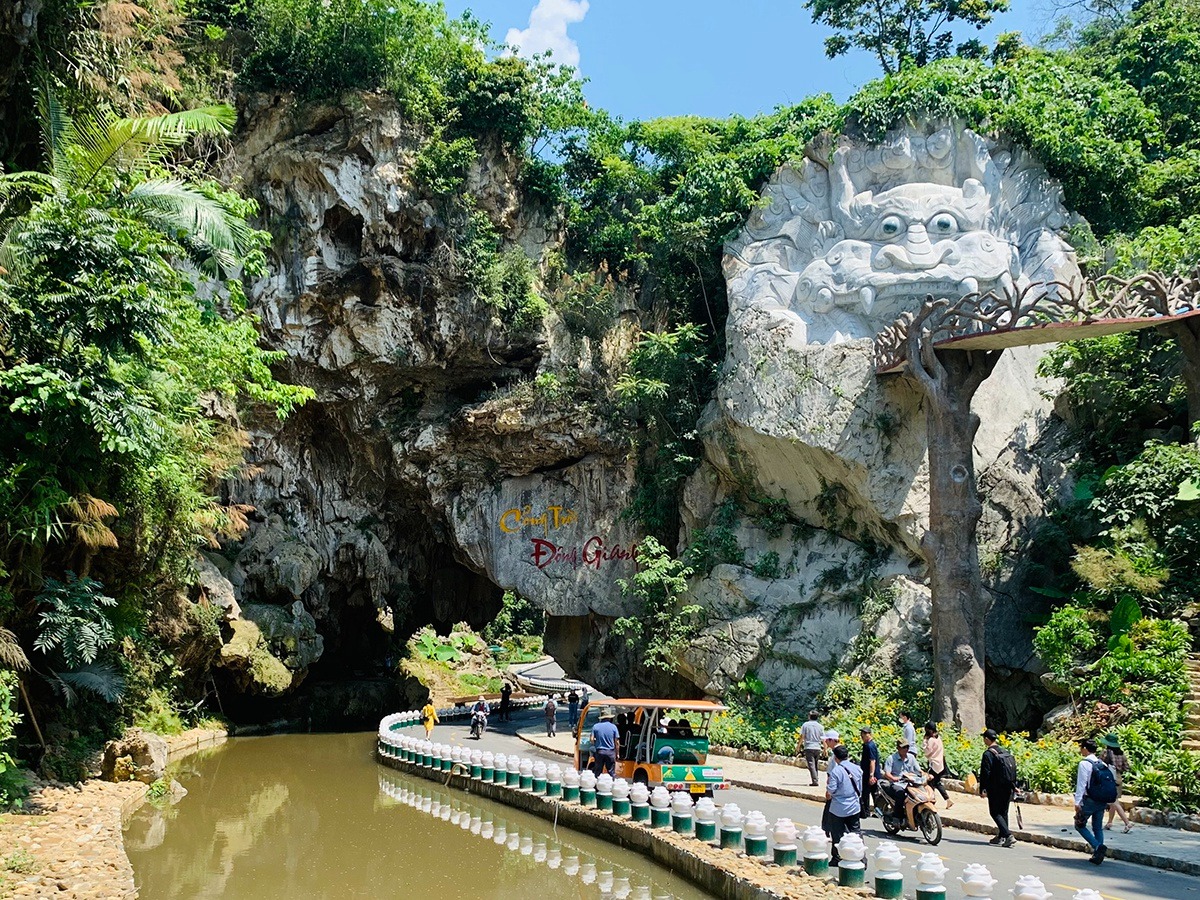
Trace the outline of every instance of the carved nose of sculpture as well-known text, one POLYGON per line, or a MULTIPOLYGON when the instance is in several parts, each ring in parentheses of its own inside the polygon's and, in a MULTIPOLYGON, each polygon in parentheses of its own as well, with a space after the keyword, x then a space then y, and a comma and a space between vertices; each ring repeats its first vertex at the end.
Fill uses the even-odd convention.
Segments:
POLYGON ((925 226, 920 223, 912 223, 908 228, 906 238, 905 247, 911 260, 915 262, 922 262, 935 256, 925 226))

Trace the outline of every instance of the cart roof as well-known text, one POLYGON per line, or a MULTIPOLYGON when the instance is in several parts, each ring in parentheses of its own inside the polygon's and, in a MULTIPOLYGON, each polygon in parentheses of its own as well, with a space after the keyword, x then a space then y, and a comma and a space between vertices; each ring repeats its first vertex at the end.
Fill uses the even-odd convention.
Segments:
POLYGON ((717 702, 704 700, 674 700, 623 698, 624 699, 598 700, 591 702, 588 706, 606 707, 639 707, 653 709, 674 709, 682 711, 711 712, 719 712, 727 710, 725 706, 717 702))

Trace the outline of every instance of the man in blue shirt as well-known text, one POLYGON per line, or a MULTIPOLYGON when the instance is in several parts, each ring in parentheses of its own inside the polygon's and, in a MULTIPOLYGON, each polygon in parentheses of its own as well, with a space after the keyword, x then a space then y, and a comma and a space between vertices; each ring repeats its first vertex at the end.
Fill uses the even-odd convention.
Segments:
POLYGON ((921 771, 915 756, 911 753, 909 744, 902 739, 895 752, 887 760, 883 769, 884 781, 880 783, 884 791, 893 802, 893 812, 898 815, 903 813, 907 788, 904 776, 910 774, 921 776, 921 771))
POLYGON ((616 760, 619 749, 619 732, 613 721, 614 715, 611 710, 605 709, 601 714, 599 722, 592 729, 592 751, 593 759, 592 770, 598 776, 607 771, 616 776, 616 760))
POLYGON ((828 832, 833 845, 831 864, 836 865, 839 858, 837 844, 847 832, 858 832, 860 828, 862 781, 862 769, 855 763, 849 760, 849 750, 840 744, 833 749, 833 757, 827 770, 826 797, 829 804, 828 832))

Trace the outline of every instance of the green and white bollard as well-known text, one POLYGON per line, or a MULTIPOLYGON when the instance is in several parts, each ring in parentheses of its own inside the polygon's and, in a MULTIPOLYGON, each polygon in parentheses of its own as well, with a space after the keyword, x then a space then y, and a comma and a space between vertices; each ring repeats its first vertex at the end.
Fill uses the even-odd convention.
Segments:
POLYGON ((767 823, 764 815, 758 811, 750 811, 745 818, 744 827, 745 853, 751 857, 765 857, 768 852, 767 823))
POLYGON ((542 795, 546 794, 547 766, 543 761, 539 761, 533 765, 533 773, 531 790, 538 795, 542 795))
POLYGON ((903 896, 903 876, 900 870, 903 863, 902 853, 894 842, 882 841, 878 846, 873 856, 876 871, 875 882, 875 896, 884 900, 900 900, 903 896))
POLYGON ((943 883, 948 870, 937 854, 933 853, 925 853, 919 858, 914 867, 918 884, 916 894, 917 900, 945 900, 946 894, 946 889, 943 883))
POLYGON ((561 767, 556 764, 552 764, 547 767, 547 778, 545 790, 546 797, 557 798, 561 797, 563 792, 561 767))
POLYGON ((648 822, 650 818, 649 791, 645 783, 635 781, 630 790, 630 816, 633 822, 648 822))
POLYGON ((720 846, 724 849, 738 849, 742 842, 742 827, 744 819, 739 807, 734 803, 727 803, 722 806, 719 818, 720 822, 720 846))
POLYGON ((579 802, 581 806, 592 808, 596 806, 596 792, 597 778, 594 772, 590 770, 584 770, 580 775, 580 785, 579 802))
POLYGON ((507 763, 506 782, 507 786, 515 788, 519 786, 520 778, 520 767, 521 759, 514 755, 508 757, 507 763))
POLYGON ((785 817, 777 820, 772 829, 773 857, 773 862, 777 865, 788 867, 793 866, 797 863, 798 850, 797 841, 797 831, 793 822, 785 817))
POLYGON ((472 779, 479 780, 482 778, 482 753, 478 750, 471 751, 470 762, 470 775, 472 779))
POLYGON ((860 888, 865 886, 866 865, 865 860, 867 849, 860 833, 850 832, 841 838, 837 846, 840 861, 838 867, 838 882, 840 886, 860 888))
POLYGON ((481 765, 480 778, 482 781, 490 783, 494 780, 494 755, 489 751, 485 751, 481 753, 481 765))
POLYGON ((717 813, 716 806, 711 798, 704 797, 697 802, 694 811, 695 824, 694 829, 694 835, 699 841, 710 842, 716 840, 717 826, 716 819, 717 813))
POLYGON ((829 838, 820 826, 808 826, 803 833, 802 840, 804 848, 803 866, 806 873, 818 877, 823 877, 828 874, 830 863, 830 843, 829 838))
POLYGON ((671 802, 670 793, 660 784, 654 788, 650 795, 649 801, 651 809, 650 818, 650 828, 669 828, 671 815, 670 806, 671 802))
POLYGON ((671 824, 673 832, 680 834, 692 834, 694 827, 694 808, 690 796, 684 792, 677 792, 672 795, 671 804, 671 824))
POLYGON ((563 774, 562 789, 562 797, 565 802, 578 802, 580 793, 580 773, 569 767, 563 774))
POLYGON ((506 780, 507 775, 506 771, 508 758, 506 754, 499 753, 494 756, 493 781, 494 784, 504 784, 506 780))
POLYGON ((842 860, 838 866, 838 882, 839 886, 855 888, 865 888, 866 867, 864 862, 850 863, 842 860))
POLYGON ((533 764, 532 760, 526 759, 522 759, 519 769, 519 789, 529 791, 533 790, 533 764))
POLYGON ((630 803, 629 799, 630 787, 629 783, 625 779, 619 778, 613 782, 612 793, 612 811, 615 816, 628 817, 630 814, 630 803))

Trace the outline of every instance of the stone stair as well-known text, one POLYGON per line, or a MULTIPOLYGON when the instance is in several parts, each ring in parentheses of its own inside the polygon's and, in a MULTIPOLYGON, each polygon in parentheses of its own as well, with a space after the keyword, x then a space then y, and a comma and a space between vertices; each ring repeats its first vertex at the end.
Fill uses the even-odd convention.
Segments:
POLYGON ((1200 654, 1192 653, 1186 663, 1187 673, 1190 684, 1189 692, 1185 696, 1184 706, 1186 717, 1183 738, 1183 745, 1185 749, 1200 752, 1200 654))

